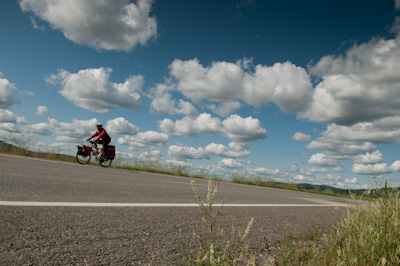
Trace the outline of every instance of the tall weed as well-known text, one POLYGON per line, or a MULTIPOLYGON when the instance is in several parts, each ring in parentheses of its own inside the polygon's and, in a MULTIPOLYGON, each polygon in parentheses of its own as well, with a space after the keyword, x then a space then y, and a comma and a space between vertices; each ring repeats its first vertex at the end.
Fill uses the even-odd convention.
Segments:
POLYGON ((211 178, 208 183, 207 203, 203 202, 198 191, 194 181, 191 182, 193 190, 198 201, 202 217, 203 227, 199 229, 194 229, 193 234, 193 240, 198 249, 195 251, 188 250, 190 245, 182 241, 179 249, 182 259, 181 265, 256 265, 256 257, 249 255, 249 244, 245 242, 247 236, 253 223, 252 217, 246 228, 241 227, 237 230, 232 217, 231 230, 225 230, 222 212, 222 206, 216 213, 213 209, 213 203, 218 191, 219 183, 213 188, 211 178))

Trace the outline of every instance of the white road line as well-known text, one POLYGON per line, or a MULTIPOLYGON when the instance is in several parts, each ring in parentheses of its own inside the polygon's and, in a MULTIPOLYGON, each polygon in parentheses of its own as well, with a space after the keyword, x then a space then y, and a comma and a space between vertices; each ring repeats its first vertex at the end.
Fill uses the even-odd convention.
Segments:
MULTIPOLYGON (((0 201, 0 206, 10 206, 33 207, 197 207, 200 205, 196 203, 101 203, 79 202, 41 202, 19 201, 0 201)), ((333 204, 213 204, 213 206, 218 207, 222 206, 227 207, 349 207, 349 204, 338 203, 333 204)))

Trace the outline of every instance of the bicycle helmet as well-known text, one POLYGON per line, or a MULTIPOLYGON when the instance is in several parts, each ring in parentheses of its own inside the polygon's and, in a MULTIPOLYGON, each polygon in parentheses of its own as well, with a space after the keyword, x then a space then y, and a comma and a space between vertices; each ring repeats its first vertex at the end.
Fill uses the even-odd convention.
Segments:
POLYGON ((97 127, 101 127, 102 129, 103 125, 101 123, 97 123, 96 125, 97 127))

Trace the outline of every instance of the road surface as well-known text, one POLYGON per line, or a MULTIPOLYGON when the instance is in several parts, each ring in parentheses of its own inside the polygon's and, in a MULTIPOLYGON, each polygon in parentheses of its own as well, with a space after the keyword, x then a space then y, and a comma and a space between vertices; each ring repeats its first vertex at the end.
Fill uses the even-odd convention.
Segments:
MULTIPOLYGON (((201 228, 201 216, 197 201, 190 184, 191 178, 139 172, 128 170, 87 165, 0 154, 0 265, 148 265, 152 260, 152 265, 177 265, 178 249, 180 242, 191 243, 191 235, 194 228, 201 228), (180 227, 182 240, 178 236, 178 229, 180 227)), ((236 227, 245 226, 254 216, 254 223, 248 238, 252 252, 256 253, 260 261, 264 261, 268 254, 264 242, 266 238, 270 247, 274 248, 285 232, 303 233, 314 227, 321 226, 332 223, 338 216, 336 205, 346 209, 348 199, 293 191, 221 182, 215 203, 216 209, 223 203, 223 218, 229 227, 233 217, 236 227)), ((207 188, 207 181, 196 179, 196 185, 202 198, 206 202, 207 188)))

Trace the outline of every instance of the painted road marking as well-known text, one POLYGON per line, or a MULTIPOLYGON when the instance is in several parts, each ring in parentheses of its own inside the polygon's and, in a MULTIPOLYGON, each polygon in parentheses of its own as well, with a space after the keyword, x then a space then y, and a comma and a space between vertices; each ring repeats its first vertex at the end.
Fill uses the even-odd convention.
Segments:
MULTIPOLYGON (((42 202, 20 201, 0 201, 0 206, 10 206, 33 207, 197 207, 200 205, 197 203, 102 203, 80 202, 42 202)), ((333 204, 213 204, 213 206, 218 207, 279 207, 349 207, 349 204, 331 202, 333 204)))

